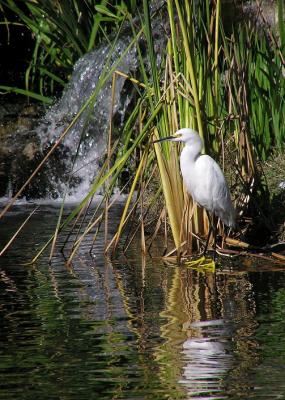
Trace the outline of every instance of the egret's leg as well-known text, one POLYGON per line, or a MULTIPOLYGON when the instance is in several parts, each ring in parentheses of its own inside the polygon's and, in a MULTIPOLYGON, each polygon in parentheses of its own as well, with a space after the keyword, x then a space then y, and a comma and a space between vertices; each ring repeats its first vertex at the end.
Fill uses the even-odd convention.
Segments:
POLYGON ((214 243, 213 242, 214 255, 214 259, 215 261, 216 253, 216 247, 217 231, 217 220, 214 215, 212 218, 213 233, 213 237, 214 243))
POLYGON ((210 214, 208 211, 206 211, 210 225, 210 226, 206 242, 203 254, 204 257, 206 253, 207 252, 210 236, 214 228, 213 226, 213 222, 210 214))
POLYGON ((212 230, 212 224, 209 229, 209 230, 205 246, 203 253, 203 256, 205 256, 206 252, 207 252, 209 241, 212 230))

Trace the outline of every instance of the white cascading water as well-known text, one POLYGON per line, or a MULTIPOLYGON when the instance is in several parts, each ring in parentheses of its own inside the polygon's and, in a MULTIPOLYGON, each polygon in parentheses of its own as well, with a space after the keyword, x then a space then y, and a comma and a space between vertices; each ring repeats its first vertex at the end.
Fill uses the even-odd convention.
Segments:
MULTIPOLYGON (((65 164, 70 172, 80 183, 72 188, 66 188, 66 179, 59 176, 51 176, 55 190, 60 199, 67 189, 67 201, 78 201, 89 191, 90 185, 99 169, 99 165, 105 155, 110 121, 112 88, 112 75, 100 91, 92 109, 85 110, 63 140, 65 160, 65 164), (74 166, 72 166, 81 135, 82 139, 74 166)), ((107 62, 108 72, 126 50, 130 42, 130 37, 122 37, 117 42, 108 61, 110 50, 110 46, 103 45, 79 59, 75 65, 73 74, 60 100, 51 106, 40 123, 35 130, 40 139, 43 152, 55 142, 87 101, 94 91, 107 62)), ((131 94, 123 92, 126 79, 120 76, 116 80, 115 102, 113 112, 116 116, 116 121, 118 126, 123 123, 126 110, 131 100, 131 94)), ((136 49, 131 48, 122 59, 116 68, 128 75, 137 69, 136 49)))

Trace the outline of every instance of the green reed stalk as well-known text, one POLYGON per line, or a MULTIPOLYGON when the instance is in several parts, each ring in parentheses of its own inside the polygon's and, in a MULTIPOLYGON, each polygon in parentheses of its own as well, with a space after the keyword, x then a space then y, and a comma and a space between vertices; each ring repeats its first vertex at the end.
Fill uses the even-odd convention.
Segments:
MULTIPOLYGON (((179 22, 182 34, 183 40, 183 45, 185 50, 185 54, 187 66, 192 86, 193 94, 194 101, 195 105, 198 130, 202 138, 204 138, 204 135, 202 119, 200 105, 198 93, 197 81, 193 53, 193 42, 192 45, 192 52, 191 50, 184 18, 182 14, 180 3, 178 0, 175 0, 176 9, 178 14, 179 22)), ((185 0, 184 4, 187 8, 188 12, 187 16, 190 20, 192 17, 192 10, 189 6, 189 9, 187 6, 189 3, 185 0)))

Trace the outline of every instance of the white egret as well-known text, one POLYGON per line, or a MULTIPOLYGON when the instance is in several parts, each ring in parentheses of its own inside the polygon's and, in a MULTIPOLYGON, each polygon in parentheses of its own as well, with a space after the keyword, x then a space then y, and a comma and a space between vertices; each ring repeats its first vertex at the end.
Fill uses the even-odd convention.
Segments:
MULTIPOLYGON (((232 203, 228 186, 223 173, 215 160, 208 155, 201 153, 203 147, 203 143, 201 138, 195 130, 188 128, 184 128, 177 131, 174 135, 157 140, 154 142, 170 141, 186 143, 180 155, 180 167, 184 183, 193 200, 206 209, 208 213, 221 219, 224 224, 231 228, 235 228, 235 210, 232 203)), ((214 231, 214 241, 215 239, 215 230, 216 226, 210 218, 211 225, 204 252, 204 255, 207 249, 210 234, 212 228, 214 231)))

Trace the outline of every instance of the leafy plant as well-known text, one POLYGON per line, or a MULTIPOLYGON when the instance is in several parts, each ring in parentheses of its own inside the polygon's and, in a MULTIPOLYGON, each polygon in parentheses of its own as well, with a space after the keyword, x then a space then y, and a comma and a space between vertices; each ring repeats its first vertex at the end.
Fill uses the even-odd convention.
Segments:
MULTIPOLYGON (((89 193, 64 221, 59 220, 56 234, 46 245, 42 251, 60 234, 72 229, 72 221, 82 218, 85 222, 86 213, 93 195, 104 186, 105 209, 98 208, 92 215, 85 228, 76 236, 70 254, 70 262, 86 235, 98 230, 104 218, 108 222, 108 211, 112 205, 111 195, 123 171, 127 168, 130 174, 129 193, 116 234, 108 243, 106 234, 106 251, 115 250, 121 239, 125 227, 130 227, 133 218, 136 222, 133 232, 127 236, 129 242, 140 229, 142 251, 146 252, 160 228, 168 222, 171 230, 172 254, 191 254, 194 248, 199 248, 202 236, 207 234, 209 225, 206 214, 192 200, 186 192, 180 175, 179 160, 180 147, 167 143, 152 145, 153 139, 165 137, 182 127, 191 127, 198 130, 205 143, 205 151, 219 160, 223 166, 226 158, 228 170, 232 170, 231 179, 234 187, 239 187, 238 194, 233 190, 235 203, 240 216, 245 213, 251 200, 258 204, 257 195, 263 196, 262 182, 255 157, 267 157, 273 142, 281 145, 284 138, 284 128, 282 124, 282 116, 284 104, 284 83, 282 77, 283 63, 279 48, 268 44, 265 33, 256 31, 250 24, 242 25, 227 36, 224 31, 220 12, 221 2, 167 0, 167 11, 170 33, 166 37, 165 51, 161 53, 161 62, 157 63, 157 56, 155 51, 152 21, 148 1, 144 0, 140 29, 129 19, 134 35, 133 45, 136 45, 140 69, 140 80, 133 77, 126 77, 137 87, 138 99, 123 129, 120 138, 112 145, 112 135, 113 123, 111 119, 107 159, 91 187, 89 193), (163 192, 162 206, 152 234, 147 241, 145 231, 147 224, 146 215, 154 207, 163 192), (146 50, 144 59, 140 44, 143 31, 146 50), (152 194, 145 208, 147 193, 152 194)), ((113 67, 111 71, 105 71, 90 101, 94 101, 100 89, 112 73, 122 74, 113 67)), ((164 247, 168 249, 167 233, 164 247)), ((113 90, 116 81, 113 76, 113 90)), ((123 248, 128 248, 128 241, 123 248)))
MULTIPOLYGON (((45 95, 55 93, 55 87, 63 87, 70 76, 75 62, 87 52, 95 48, 103 38, 118 30, 129 11, 133 12, 136 7, 136 1, 125 2, 121 0, 110 3, 105 0, 98 1, 92 0, 79 1, 75 0, 66 0, 60 1, 46 0, 25 0, 21 2, 10 0, 0 0, 0 5, 5 19, 5 10, 9 10, 14 13, 31 32, 35 39, 33 54, 26 71, 25 78, 25 88, 27 96, 31 96, 31 92, 36 90, 40 92, 32 96, 38 100, 49 102, 45 95)), ((2 90, 13 91, 22 94, 24 93, 20 90, 2 85, 2 90)), ((9 22, 6 18, 4 22, 9 26, 9 22)))

